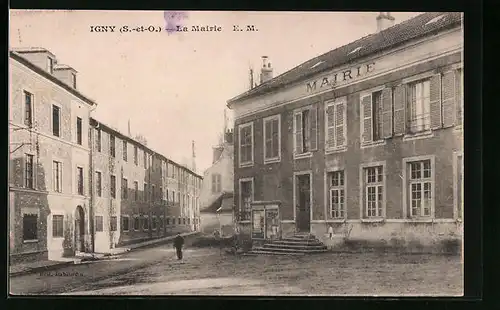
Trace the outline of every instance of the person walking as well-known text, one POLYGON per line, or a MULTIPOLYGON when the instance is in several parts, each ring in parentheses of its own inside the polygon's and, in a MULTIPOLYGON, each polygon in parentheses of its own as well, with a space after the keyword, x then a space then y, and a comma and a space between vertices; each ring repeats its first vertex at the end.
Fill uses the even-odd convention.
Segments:
POLYGON ((176 252, 178 260, 181 260, 183 257, 182 248, 184 244, 184 238, 178 233, 174 240, 173 245, 173 246, 176 250, 176 252))

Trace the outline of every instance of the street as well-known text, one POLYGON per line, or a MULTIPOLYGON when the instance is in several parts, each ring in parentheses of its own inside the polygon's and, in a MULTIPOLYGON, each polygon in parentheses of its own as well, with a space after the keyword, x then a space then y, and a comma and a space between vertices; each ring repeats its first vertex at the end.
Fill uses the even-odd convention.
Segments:
POLYGON ((429 296, 437 293, 441 296, 457 296, 463 293, 461 257, 432 255, 360 254, 341 254, 331 253, 293 257, 267 256, 232 256, 222 253, 219 249, 186 247, 184 261, 178 262, 171 244, 163 245, 127 253, 114 260, 100 261, 72 266, 45 273, 10 278, 10 293, 16 294, 123 295, 319 295, 383 295, 429 296))

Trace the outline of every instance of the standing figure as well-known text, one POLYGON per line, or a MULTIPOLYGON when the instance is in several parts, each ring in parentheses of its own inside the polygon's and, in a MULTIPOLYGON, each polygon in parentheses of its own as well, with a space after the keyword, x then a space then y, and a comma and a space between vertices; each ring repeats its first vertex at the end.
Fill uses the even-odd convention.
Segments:
POLYGON ((178 233, 174 240, 173 245, 173 246, 176 250, 178 260, 181 260, 183 256, 182 249, 184 242, 184 238, 178 233))

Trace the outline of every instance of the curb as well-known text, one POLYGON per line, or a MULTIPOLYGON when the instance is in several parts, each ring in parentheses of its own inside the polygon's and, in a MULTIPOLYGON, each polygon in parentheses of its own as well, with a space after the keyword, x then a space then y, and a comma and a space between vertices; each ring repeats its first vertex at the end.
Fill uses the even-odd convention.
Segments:
POLYGON ((32 268, 28 268, 28 269, 16 272, 12 272, 8 275, 11 277, 14 277, 31 274, 46 271, 50 271, 61 268, 66 266, 75 265, 75 261, 71 261, 67 262, 62 262, 55 264, 47 266, 36 267, 32 268))

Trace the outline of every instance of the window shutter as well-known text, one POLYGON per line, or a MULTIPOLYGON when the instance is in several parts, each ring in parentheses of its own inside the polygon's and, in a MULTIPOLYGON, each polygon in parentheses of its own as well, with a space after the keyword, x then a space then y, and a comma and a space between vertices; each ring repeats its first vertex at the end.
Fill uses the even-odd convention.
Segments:
POLYGON ((302 115, 301 113, 297 113, 296 115, 295 113, 295 151, 298 155, 299 154, 303 152, 302 143, 303 138, 302 135, 302 115))
POLYGON ((398 85, 394 90, 394 133, 397 137, 397 135, 404 135, 406 128, 406 115, 405 111, 406 105, 406 85, 398 85))
POLYGON ((216 191, 216 175, 214 174, 212 174, 212 192, 215 193, 216 191))
POLYGON ((442 107, 443 127, 449 127, 455 125, 456 109, 456 104, 455 99, 456 95, 455 86, 455 71, 451 71, 447 72, 443 75, 442 82, 442 107))
POLYGON ((456 121, 456 125, 462 125, 463 119, 463 88, 462 90, 463 80, 462 69, 457 69, 455 72, 455 91, 456 111, 457 117, 456 121))
POLYGON ((382 103, 381 101, 382 107, 382 137, 384 138, 388 138, 392 137, 393 128, 392 123, 393 119, 392 106, 392 89, 390 88, 386 88, 382 90, 382 103))
POLYGON ((441 76, 442 75, 438 74, 431 77, 430 82, 430 119, 431 129, 436 129, 442 126, 441 103, 441 76))
POLYGON ((272 121, 272 136, 271 136, 273 148, 272 156, 274 157, 278 157, 279 153, 279 149, 280 145, 279 140, 280 139, 279 134, 280 131, 279 128, 280 123, 278 119, 276 119, 272 121))
POLYGON ((360 142, 367 142, 372 141, 372 98, 371 94, 361 98, 361 114, 363 119, 362 120, 362 141, 360 142))
POLYGON ((345 109, 345 105, 343 102, 336 105, 336 109, 335 128, 335 141, 336 141, 335 145, 338 146, 343 146, 345 143, 345 133, 344 128, 345 124, 344 119, 345 109))
POLYGON ((270 121, 265 121, 265 129, 264 127, 265 133, 264 132, 266 147, 265 158, 272 158, 273 150, 273 145, 272 141, 273 137, 272 124, 274 122, 270 121))
POLYGON ((326 118, 325 116, 326 122, 325 121, 326 128, 326 148, 329 149, 335 147, 335 106, 331 105, 326 107, 326 118))
POLYGON ((313 106, 310 110, 309 117, 310 115, 310 123, 309 121, 310 127, 310 150, 313 151, 317 150, 317 142, 318 138, 317 131, 317 107, 318 106, 314 105, 313 106))

